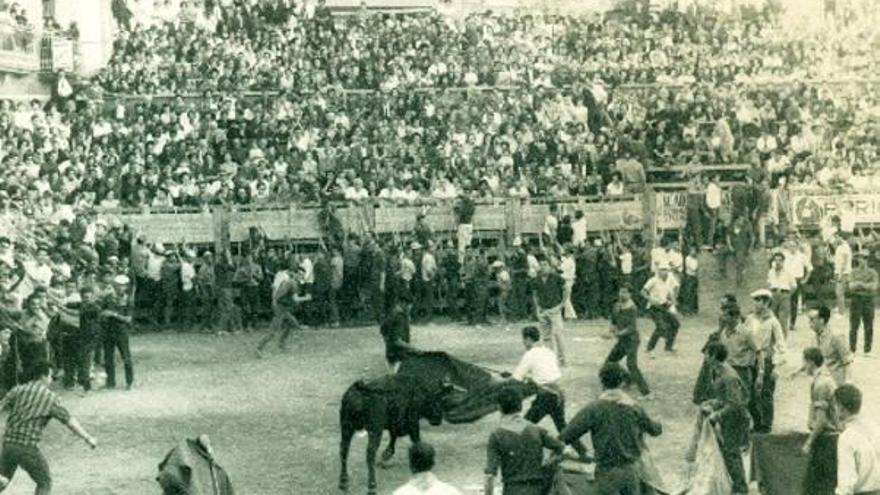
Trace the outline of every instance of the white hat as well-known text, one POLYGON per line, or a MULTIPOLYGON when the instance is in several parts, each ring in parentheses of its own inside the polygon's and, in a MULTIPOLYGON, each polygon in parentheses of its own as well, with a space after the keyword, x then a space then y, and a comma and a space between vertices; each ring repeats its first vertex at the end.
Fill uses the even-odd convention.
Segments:
POLYGON ((751 293, 750 296, 752 299, 765 298, 772 298, 772 293, 767 289, 760 289, 751 293))
POLYGON ((118 285, 127 285, 131 282, 130 281, 129 277, 123 274, 121 274, 114 277, 113 282, 118 285))
POLYGON ((512 245, 516 247, 522 245, 522 238, 519 236, 517 236, 513 239, 512 244, 512 245))

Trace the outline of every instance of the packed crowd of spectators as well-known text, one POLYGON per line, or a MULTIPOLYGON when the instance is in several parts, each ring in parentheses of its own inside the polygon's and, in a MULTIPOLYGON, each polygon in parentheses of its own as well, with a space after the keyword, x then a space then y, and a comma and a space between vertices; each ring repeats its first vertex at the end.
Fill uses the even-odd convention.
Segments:
POLYGON ((784 29, 766 13, 755 13, 740 21, 726 21, 713 16, 695 17, 669 8, 652 18, 634 17, 611 19, 584 16, 504 15, 478 14, 455 20, 436 13, 394 16, 369 14, 334 16, 322 5, 305 10, 286 0, 259 2, 239 0, 231 2, 183 2, 171 22, 137 25, 119 36, 110 65, 98 78, 106 90, 124 93, 163 93, 278 89, 308 91, 334 84, 347 89, 374 89, 460 87, 480 85, 559 86, 588 81, 597 75, 613 86, 626 83, 666 83, 774 81, 870 74, 870 67, 877 62, 873 25, 865 19, 846 28, 807 34, 784 29))
MULTIPOLYGON (((663 11, 649 21, 642 17, 595 19, 559 16, 470 16, 460 22, 428 13, 392 16, 365 13, 335 17, 322 5, 301 12, 286 2, 225 2, 185 2, 169 21, 146 26, 135 23, 120 35, 111 65, 87 86, 132 93, 199 91, 197 97, 146 99, 55 98, 52 102, 0 102, 0 181, 13 209, 59 221, 91 208, 196 206, 279 201, 363 200, 373 198, 400 203, 451 199, 463 195, 481 198, 621 194, 644 188, 646 165, 750 163, 752 183, 775 185, 782 176, 791 184, 871 187, 878 146, 876 124, 878 96, 875 86, 813 83, 728 85, 745 66, 756 76, 819 67, 828 59, 809 34, 797 39, 764 16, 741 21, 663 11), (627 66, 667 67, 691 78, 692 84, 619 88, 623 82, 688 82, 627 72, 627 66), (573 70, 591 78, 561 87, 570 60, 595 65, 595 70, 573 70), (279 96, 245 96, 243 89, 278 89, 279 96), (514 86, 462 91, 468 84, 514 86), (623 48, 608 44, 626 34, 623 48), (349 92, 349 88, 378 88, 382 91, 349 92)), ((829 39, 838 67, 857 68, 875 41, 864 37, 863 23, 855 22, 829 39)))
MULTIPOLYGON (((734 85, 709 73, 691 70, 684 46, 709 48, 718 34, 726 45, 762 46, 742 53, 759 53, 755 67, 771 66, 760 54, 806 53, 810 56, 791 56, 781 70, 821 66, 810 43, 782 46, 772 40, 786 37, 770 23, 724 20, 664 12, 646 26, 641 18, 594 21, 574 17, 508 16, 469 16, 462 24, 430 14, 333 16, 321 4, 311 13, 298 12, 285 2, 225 2, 204 4, 188 2, 174 22, 142 27, 137 23, 120 35, 111 65, 90 84, 110 91, 198 93, 196 97, 153 99, 56 98, 52 104, 2 102, 0 109, 0 156, 5 190, 27 208, 167 206, 379 198, 397 203, 451 198, 464 194, 485 198, 635 193, 644 187, 646 167, 684 164, 751 163, 768 177, 790 176, 789 183, 865 185, 877 155, 876 113, 877 93, 875 87, 818 84, 734 85), (631 79, 614 61, 627 58, 601 39, 615 39, 627 32, 631 50, 695 77, 695 84, 621 88, 615 85, 631 79), (588 74, 591 79, 555 89, 564 57, 599 65, 601 70, 571 72, 588 74), (504 72, 528 74, 532 87, 493 88, 467 91, 452 86, 512 84, 495 76, 504 72), (392 85, 373 76, 394 74, 397 67, 437 89, 413 89, 408 75, 392 85), (245 96, 240 89, 279 89, 280 95, 245 96), (483 56, 496 60, 516 59, 497 72, 483 56), (580 37, 564 34, 582 28, 595 43, 582 44, 580 37), (349 92, 348 88, 377 88, 384 91, 349 92), (349 57, 361 57, 356 65, 346 66, 349 57), (246 79, 251 77, 263 81, 254 87, 246 79)), ((725 58, 711 51, 696 57, 717 62, 725 58)), ((861 32, 859 23, 845 33, 861 32)))

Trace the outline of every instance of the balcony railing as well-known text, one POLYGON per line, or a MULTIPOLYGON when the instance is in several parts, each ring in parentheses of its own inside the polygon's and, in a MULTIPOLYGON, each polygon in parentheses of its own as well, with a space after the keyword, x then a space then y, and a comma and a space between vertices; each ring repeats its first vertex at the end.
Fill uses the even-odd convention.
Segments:
POLYGON ((40 70, 39 41, 33 29, 4 22, 0 19, 0 71, 23 73, 32 72, 40 70))

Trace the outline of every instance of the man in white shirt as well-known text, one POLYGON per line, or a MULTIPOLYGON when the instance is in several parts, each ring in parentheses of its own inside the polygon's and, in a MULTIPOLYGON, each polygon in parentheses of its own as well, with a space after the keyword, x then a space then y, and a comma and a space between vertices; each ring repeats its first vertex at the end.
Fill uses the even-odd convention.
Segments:
POLYGON ((582 210, 576 210, 574 216, 574 220, 571 225, 572 229, 572 244, 576 247, 580 247, 586 244, 587 238, 587 224, 586 219, 582 210))
POLYGON ((565 248, 560 261, 560 269, 562 277, 564 281, 563 294, 564 301, 563 312, 564 319, 577 319, 577 315, 571 299, 576 275, 576 262, 571 247, 565 248))
POLYGON ((662 245, 662 239, 659 235, 655 243, 655 247, 650 251, 651 272, 656 275, 659 271, 659 266, 668 265, 667 252, 666 248, 662 245))
POLYGON ((837 306, 836 311, 840 314, 844 313, 845 305, 845 298, 848 281, 852 271, 852 251, 847 239, 839 235, 831 242, 835 245, 834 258, 834 268, 835 284, 836 302, 837 306))
POLYGON ((435 450, 431 445, 424 442, 418 442, 409 447, 409 465, 412 475, 408 482, 393 492, 393 495, 461 495, 460 491, 453 486, 439 480, 432 472, 435 462, 435 450))
MULTIPOLYGON (((558 383, 562 375, 556 354, 542 344, 540 330, 534 326, 527 326, 522 329, 522 341, 526 350, 519 363, 511 376, 515 380, 520 381, 529 380, 539 387, 536 396, 524 418, 537 425, 546 415, 550 416, 560 434, 566 426, 564 407, 564 395, 558 383)), ((589 457, 585 446, 579 441, 571 445, 578 453, 581 458, 585 460, 589 457)))
POLYGON ((369 192, 364 186, 363 182, 360 178, 356 178, 353 182, 352 186, 345 189, 344 194, 345 199, 355 201, 363 200, 364 199, 369 198, 369 192))
POLYGON ((838 387, 834 393, 835 409, 838 415, 838 423, 842 428, 837 445, 837 485, 835 491, 836 495, 880 494, 880 430, 877 425, 861 415, 862 395, 858 388, 850 384, 845 384, 838 387))
POLYGON ((670 276, 668 264, 657 265, 657 274, 647 281, 642 290, 642 295, 648 302, 648 310, 651 318, 654 322, 655 328, 653 333, 649 340, 647 348, 649 357, 653 358, 653 351, 661 337, 665 339, 665 351, 674 353, 674 342, 681 324, 675 314, 675 303, 677 299, 678 285, 674 277, 670 276))
POLYGON ((799 308, 802 291, 802 286, 804 282, 808 278, 812 268, 810 257, 802 248, 796 238, 794 233, 790 232, 782 248, 782 252, 785 256, 785 270, 795 279, 795 286, 790 295, 790 312, 789 331, 794 330, 799 308))
POLYGON ((434 310, 434 300, 435 284, 434 282, 438 269, 436 258, 434 254, 434 246, 432 240, 427 240, 426 246, 421 256, 420 265, 420 271, 421 279, 419 299, 419 316, 423 317, 429 321, 432 318, 434 310))
POLYGON ((194 281, 196 273, 194 265, 195 254, 192 250, 186 249, 185 254, 180 263, 181 289, 181 304, 183 308, 185 320, 188 322, 195 321, 196 301, 194 289, 194 281))
POLYGON ((557 237, 558 221, 557 217, 558 211, 558 207, 554 204, 550 205, 550 210, 544 221, 543 231, 544 235, 548 237, 551 245, 555 244, 557 237))
POLYGON ((797 285, 796 281, 790 272, 786 270, 785 263, 786 257, 780 250, 772 254, 771 267, 768 273, 767 280, 767 285, 772 294, 772 310, 782 327, 784 334, 787 340, 789 331, 790 315, 791 293, 797 285))
POLYGON ((716 227, 721 206, 722 206, 722 192, 717 174, 710 181, 706 187, 705 194, 707 211, 709 220, 708 233, 708 242, 709 246, 714 248, 716 227))

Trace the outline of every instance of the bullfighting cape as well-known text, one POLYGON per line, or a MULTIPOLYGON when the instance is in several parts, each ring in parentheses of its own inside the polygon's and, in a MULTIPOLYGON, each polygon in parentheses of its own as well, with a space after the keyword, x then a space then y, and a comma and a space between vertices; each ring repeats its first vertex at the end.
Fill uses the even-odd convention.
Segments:
POLYGON ((444 419, 450 423, 456 424, 473 422, 498 410, 497 397, 500 391, 506 387, 517 387, 525 398, 537 392, 537 386, 512 380, 505 380, 498 374, 476 365, 463 361, 444 352, 430 351, 408 353, 401 363, 397 374, 414 377, 425 380, 440 378, 453 386, 454 390, 445 396, 443 400, 444 419))
POLYGON ((183 440, 167 454, 165 458, 158 466, 158 475, 156 479, 163 491, 167 495, 235 495, 228 474, 215 461, 206 437, 204 435, 198 439, 187 439, 183 440))

